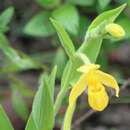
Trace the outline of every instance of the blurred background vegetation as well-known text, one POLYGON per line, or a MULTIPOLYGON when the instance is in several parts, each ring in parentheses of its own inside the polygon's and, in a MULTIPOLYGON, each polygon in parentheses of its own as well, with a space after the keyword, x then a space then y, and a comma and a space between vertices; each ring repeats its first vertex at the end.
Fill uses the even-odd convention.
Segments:
MULTIPOLYGON (((67 57, 64 51, 61 47, 58 37, 49 19, 51 17, 59 21, 65 28, 68 33, 69 33, 75 44, 75 47, 78 48, 82 43, 84 39, 85 33, 89 25, 94 18, 99 14, 106 10, 112 9, 122 4, 123 3, 127 3, 127 7, 124 11, 118 18, 116 22, 124 27, 126 34, 125 40, 104 40, 104 41, 100 55, 97 61, 97 63, 101 64, 103 70, 107 72, 111 73, 117 78, 119 83, 122 87, 121 96, 118 102, 120 104, 116 105, 112 104, 116 102, 116 99, 104 112, 94 114, 76 126, 74 129, 78 130, 82 129, 83 130, 125 130, 129 130, 130 110, 130 105, 128 104, 130 101, 130 94, 129 96, 130 89, 126 86, 129 86, 130 78, 130 46, 129 42, 130 38, 130 0, 0 0, 0 47, 0 101, 3 105, 12 122, 14 126, 17 130, 23 130, 28 116, 31 109, 32 100, 36 89, 38 85, 38 80, 40 73, 44 71, 46 73, 50 71, 54 65, 58 65, 57 79, 56 94, 59 89, 59 84, 63 70, 67 61, 67 57), (125 103, 125 105, 121 105, 125 103)), ((87 111, 85 101, 86 103, 86 97, 84 96, 80 99, 78 108, 76 113, 75 120, 81 117, 87 111)), ((56 125, 55 129, 59 130, 65 109, 65 104, 62 108, 56 121, 56 125)), ((63 103, 66 104, 67 102, 67 96, 63 103)))

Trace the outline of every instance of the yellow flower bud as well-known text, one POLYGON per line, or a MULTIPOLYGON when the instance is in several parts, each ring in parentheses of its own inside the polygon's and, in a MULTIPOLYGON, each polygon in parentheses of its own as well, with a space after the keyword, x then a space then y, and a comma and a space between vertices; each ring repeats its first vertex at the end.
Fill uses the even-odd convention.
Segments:
POLYGON ((123 28, 121 28, 123 27, 119 25, 114 23, 111 23, 105 26, 105 31, 109 33, 114 37, 117 38, 121 38, 125 36, 125 32, 123 28))

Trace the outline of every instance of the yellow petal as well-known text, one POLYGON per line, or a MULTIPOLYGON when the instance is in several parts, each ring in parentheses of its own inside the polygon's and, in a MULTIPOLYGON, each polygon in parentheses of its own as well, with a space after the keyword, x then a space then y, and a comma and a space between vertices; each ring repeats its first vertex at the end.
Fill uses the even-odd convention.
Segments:
POLYGON ((90 64, 86 64, 82 66, 77 69, 78 72, 86 73, 91 70, 94 70, 95 68, 95 70, 101 67, 99 66, 101 65, 90 64))
POLYGON ((71 104, 77 100, 78 96, 80 96, 81 95, 83 91, 85 91, 87 85, 86 81, 87 75, 86 74, 82 74, 82 75, 78 81, 77 82, 72 89, 70 93, 69 100, 69 104, 71 104))
POLYGON ((96 71, 98 77, 99 77, 100 80, 103 84, 116 90, 116 95, 118 98, 119 94, 119 87, 117 82, 114 77, 110 75, 99 70, 96 71))
POLYGON ((94 91, 90 88, 92 88, 92 86, 89 86, 88 89, 88 101, 91 108, 97 111, 103 111, 107 106, 109 102, 109 98, 105 90, 104 86, 100 85, 102 86, 100 90, 98 91, 94 91))

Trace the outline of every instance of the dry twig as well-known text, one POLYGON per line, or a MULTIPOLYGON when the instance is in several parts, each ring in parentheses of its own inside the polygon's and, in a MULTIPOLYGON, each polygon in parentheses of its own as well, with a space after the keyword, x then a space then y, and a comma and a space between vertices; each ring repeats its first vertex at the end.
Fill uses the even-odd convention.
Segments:
POLYGON ((85 120, 87 119, 95 113, 97 112, 93 110, 90 110, 88 111, 82 116, 78 119, 76 120, 72 126, 72 128, 74 128, 79 125, 85 120))

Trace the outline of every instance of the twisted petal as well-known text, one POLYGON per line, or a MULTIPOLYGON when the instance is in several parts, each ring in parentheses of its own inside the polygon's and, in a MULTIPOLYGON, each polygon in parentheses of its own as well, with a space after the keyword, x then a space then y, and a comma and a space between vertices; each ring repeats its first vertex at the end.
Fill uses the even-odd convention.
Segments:
POLYGON ((109 98, 105 90, 104 86, 101 85, 101 89, 98 91, 92 91, 91 87, 93 86, 89 87, 88 88, 88 100, 90 107, 92 107, 94 110, 99 111, 103 111, 107 106, 109 102, 109 98))
POLYGON ((116 90, 116 95, 118 98, 119 94, 119 87, 114 77, 110 75, 99 70, 96 71, 96 72, 100 80, 103 84, 116 90))
POLYGON ((80 96, 81 95, 83 91, 85 91, 87 83, 86 84, 86 79, 87 75, 85 74, 83 74, 80 78, 72 89, 69 97, 69 104, 71 104, 75 102, 77 100, 78 96, 80 96))
POLYGON ((77 69, 77 71, 84 73, 86 73, 91 70, 95 70, 101 67, 99 66, 101 65, 90 64, 86 64, 82 66, 77 69))

